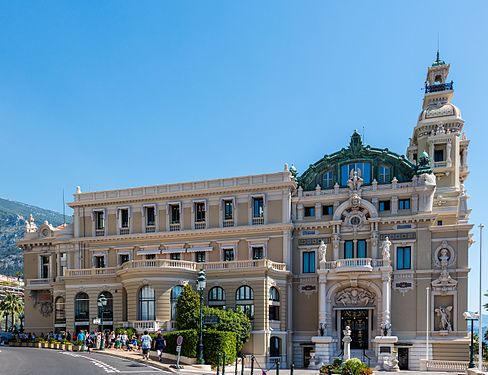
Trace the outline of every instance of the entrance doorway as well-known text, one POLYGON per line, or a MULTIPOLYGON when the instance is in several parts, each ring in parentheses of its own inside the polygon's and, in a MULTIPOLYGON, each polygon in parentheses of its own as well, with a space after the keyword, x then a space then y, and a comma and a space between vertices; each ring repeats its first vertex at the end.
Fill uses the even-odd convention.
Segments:
POLYGON ((400 370, 408 370, 409 364, 409 349, 407 348, 398 348, 398 359, 399 363, 398 363, 400 370))
POLYGON ((368 331, 369 327, 368 320, 368 310, 364 309, 356 309, 352 310, 341 310, 341 343, 344 336, 343 332, 346 326, 349 326, 351 331, 351 349, 368 349, 368 331))
POLYGON ((310 358, 311 358, 310 354, 314 349, 313 347, 309 347, 305 346, 304 348, 303 346, 303 358, 304 368, 308 368, 308 367, 310 363, 310 358))

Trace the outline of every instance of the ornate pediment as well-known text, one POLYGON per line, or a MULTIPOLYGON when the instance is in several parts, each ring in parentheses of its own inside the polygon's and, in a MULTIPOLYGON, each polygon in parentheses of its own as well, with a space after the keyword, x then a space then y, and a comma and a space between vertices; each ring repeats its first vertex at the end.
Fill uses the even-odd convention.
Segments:
POLYGON ((375 295, 371 292, 359 287, 350 287, 345 289, 344 289, 336 294, 335 302, 337 307, 353 307, 357 306, 360 307, 374 305, 375 299, 375 295))

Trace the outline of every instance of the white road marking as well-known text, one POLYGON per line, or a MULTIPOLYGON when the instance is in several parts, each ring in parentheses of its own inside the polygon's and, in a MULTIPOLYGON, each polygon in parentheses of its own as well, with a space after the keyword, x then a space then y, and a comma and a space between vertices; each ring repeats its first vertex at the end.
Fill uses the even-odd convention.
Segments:
MULTIPOLYGON (((106 363, 91 357, 87 355, 78 354, 70 352, 60 352, 61 354, 68 355, 74 357, 80 357, 88 360, 94 365, 98 367, 103 369, 107 373, 152 373, 156 372, 160 373, 164 371, 155 367, 145 364, 149 368, 153 370, 136 370, 132 371, 126 370, 119 370, 112 366, 106 363)), ((125 358, 120 358, 121 360, 131 362, 135 362, 125 358)))

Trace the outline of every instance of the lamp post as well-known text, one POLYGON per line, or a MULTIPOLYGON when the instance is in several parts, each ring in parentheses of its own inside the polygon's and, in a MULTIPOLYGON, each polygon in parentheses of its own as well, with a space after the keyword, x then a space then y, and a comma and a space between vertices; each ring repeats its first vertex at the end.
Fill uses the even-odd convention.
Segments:
POLYGON ((106 296, 102 293, 99 297, 97 302, 98 308, 99 306, 99 311, 101 311, 100 316, 101 332, 102 336, 100 342, 101 342, 100 349, 101 350, 105 349, 104 348, 104 339, 103 322, 103 318, 105 307, 107 304, 107 300, 106 296))
POLYGON ((479 265, 480 269, 479 284, 479 314, 479 327, 478 331, 479 347, 478 359, 479 371, 483 373, 483 357, 482 353, 483 343, 483 337, 482 314, 483 310, 482 301, 482 297, 483 293, 482 288, 482 274, 481 269, 482 271, 483 257, 483 232, 484 224, 479 224, 480 234, 480 252, 479 265))
POLYGON ((470 352, 470 358, 468 368, 473 368, 475 367, 474 360, 474 347, 473 338, 474 334, 473 329, 474 321, 478 319, 478 314, 476 313, 464 312, 463 315, 466 321, 470 321, 471 323, 470 352))
POLYGON ((203 293, 206 286, 206 277, 205 272, 202 268, 198 273, 197 285, 197 289, 200 295, 200 310, 199 333, 199 341, 197 353, 197 364, 204 364, 203 351, 203 293))

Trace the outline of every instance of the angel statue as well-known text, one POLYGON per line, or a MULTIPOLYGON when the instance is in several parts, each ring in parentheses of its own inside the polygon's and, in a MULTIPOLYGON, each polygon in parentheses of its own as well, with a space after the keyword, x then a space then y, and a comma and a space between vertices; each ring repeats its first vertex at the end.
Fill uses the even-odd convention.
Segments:
POLYGON ((382 250, 383 260, 390 261, 390 252, 391 242, 388 237, 386 237, 382 245, 382 250))
POLYGON ((452 326, 450 321, 450 317, 451 313, 453 307, 451 306, 443 307, 441 306, 434 310, 440 318, 439 329, 445 331, 452 331, 452 326))

